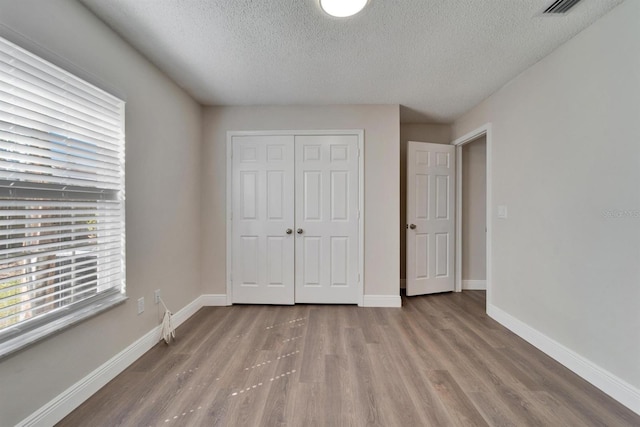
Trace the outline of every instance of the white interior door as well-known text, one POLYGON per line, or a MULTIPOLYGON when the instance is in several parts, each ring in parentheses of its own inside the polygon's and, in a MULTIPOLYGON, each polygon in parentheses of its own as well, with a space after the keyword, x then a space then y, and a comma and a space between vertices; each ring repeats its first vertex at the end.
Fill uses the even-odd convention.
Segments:
POLYGON ((407 175, 407 247, 406 292, 407 296, 450 291, 455 289, 454 271, 455 237, 455 147, 450 145, 415 142, 408 142, 407 175))
POLYGON ((296 165, 296 269, 295 301, 302 303, 338 303, 345 304, 358 303, 360 290, 358 272, 359 259, 358 248, 358 234, 359 224, 358 173, 358 135, 300 135, 295 137, 296 165))
POLYGON ((294 140, 294 136, 234 136, 232 142, 232 270, 232 302, 237 303, 274 304, 294 304, 294 298, 294 140))

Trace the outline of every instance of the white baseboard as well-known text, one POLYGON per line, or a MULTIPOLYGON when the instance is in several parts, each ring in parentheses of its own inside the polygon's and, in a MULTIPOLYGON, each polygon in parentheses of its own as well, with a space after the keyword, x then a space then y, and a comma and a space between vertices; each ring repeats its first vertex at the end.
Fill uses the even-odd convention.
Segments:
POLYGON ((205 294, 200 297, 202 302, 202 306, 225 306, 232 305, 228 301, 227 294, 205 294))
POLYGON ((493 305, 487 305, 487 314, 495 320, 537 348, 622 404, 640 415, 640 390, 580 355, 493 305))
MULTIPOLYGON (((159 342, 161 338, 161 326, 157 326, 119 353, 46 404, 18 424, 19 427, 25 426, 53 426, 123 371, 159 342)), ((198 311, 203 305, 203 296, 200 296, 172 316, 173 324, 177 327, 198 311)))
POLYGON ((364 295, 363 304, 364 307, 401 307, 401 297, 398 295, 364 295))
POLYGON ((462 280, 462 290, 486 290, 486 280, 462 280))

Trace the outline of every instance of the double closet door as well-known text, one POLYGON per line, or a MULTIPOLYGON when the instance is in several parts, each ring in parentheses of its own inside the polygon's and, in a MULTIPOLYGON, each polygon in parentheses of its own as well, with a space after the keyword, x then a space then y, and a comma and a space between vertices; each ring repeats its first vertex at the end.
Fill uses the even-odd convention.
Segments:
POLYGON ((319 303, 357 304, 362 292, 359 283, 359 162, 358 135, 314 134, 310 135, 235 135, 231 137, 232 163, 231 268, 232 302, 237 303, 268 304, 319 303))

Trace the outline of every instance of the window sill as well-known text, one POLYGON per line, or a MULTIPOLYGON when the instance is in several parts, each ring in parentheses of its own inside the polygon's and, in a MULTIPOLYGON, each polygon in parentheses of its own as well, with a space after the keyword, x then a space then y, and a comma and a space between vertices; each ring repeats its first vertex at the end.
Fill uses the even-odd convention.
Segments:
POLYGON ((118 292, 92 302, 85 305, 80 308, 70 307, 58 314, 55 319, 47 322, 38 326, 22 329, 18 327, 7 332, 10 334, 0 340, 0 360, 7 357, 36 343, 94 316, 95 316, 123 303, 128 299, 126 295, 118 292))

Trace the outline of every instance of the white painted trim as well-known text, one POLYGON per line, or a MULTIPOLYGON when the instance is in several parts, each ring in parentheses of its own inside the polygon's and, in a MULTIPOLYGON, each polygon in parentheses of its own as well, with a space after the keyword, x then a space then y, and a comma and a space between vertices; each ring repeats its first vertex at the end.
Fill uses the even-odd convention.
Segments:
POLYGON ((232 304, 227 300, 227 295, 223 294, 205 294, 201 296, 202 306, 227 306, 232 304))
POLYGON ((602 391, 633 411, 640 415, 640 390, 570 349, 495 306, 487 304, 487 314, 495 320, 522 338, 602 391))
POLYGON ((462 281, 462 211, 463 207, 462 186, 462 157, 463 155, 462 146, 456 146, 456 190, 455 219, 455 262, 455 292, 461 292, 463 288, 462 281))
POLYGON ((461 189, 462 181, 462 146, 470 142, 485 134, 486 142, 486 225, 487 229, 486 236, 486 306, 489 307, 492 303, 492 221, 492 206, 493 202, 492 187, 492 124, 488 123, 454 140, 451 144, 456 146, 456 164, 457 168, 456 172, 457 186, 461 188, 456 195, 456 257, 455 261, 456 279, 456 292, 462 290, 462 282, 461 278, 462 264, 462 193, 461 189))
POLYGON ((227 297, 226 305, 232 305, 233 301, 232 294, 232 279, 231 275, 232 271, 232 206, 232 178, 233 174, 232 165, 232 138, 236 133, 228 131, 227 134, 227 145, 226 154, 227 158, 226 171, 226 243, 226 299, 227 297))
POLYGON ((486 280, 461 280, 462 291, 463 290, 486 290, 486 280))
POLYGON ((365 279, 364 260, 364 220, 365 214, 364 210, 365 206, 364 199, 365 192, 364 169, 365 164, 364 161, 365 154, 364 143, 364 130, 358 130, 358 144, 359 162, 358 166, 359 176, 359 206, 358 208, 360 213, 359 220, 359 240, 358 242, 359 248, 358 252, 359 256, 359 285, 358 306, 364 306, 364 283, 365 279))
MULTIPOLYGON (((32 414, 16 425, 20 427, 27 426, 43 426, 54 425, 61 420, 84 402, 158 343, 161 338, 161 325, 154 328, 109 360, 57 396, 32 414)), ((177 327, 198 311, 202 306, 203 296, 200 296, 173 315, 173 324, 177 327)))
POLYGON ((359 204, 358 208, 360 213, 359 222, 359 274, 360 280, 358 284, 359 290, 357 306, 366 306, 364 300, 364 283, 365 279, 364 268, 364 223, 365 211, 364 194, 365 190, 364 177, 364 162, 365 151, 364 149, 364 129, 346 129, 342 130, 282 130, 260 131, 227 131, 227 143, 226 198, 227 223, 226 244, 226 276, 227 284, 226 305, 232 305, 232 283, 231 279, 232 263, 232 190, 232 140, 234 136, 276 136, 280 135, 287 136, 324 135, 356 135, 358 139, 359 163, 359 204))
POLYGON ((401 297, 398 295, 364 295, 363 307, 382 307, 397 308, 401 307, 401 297))

